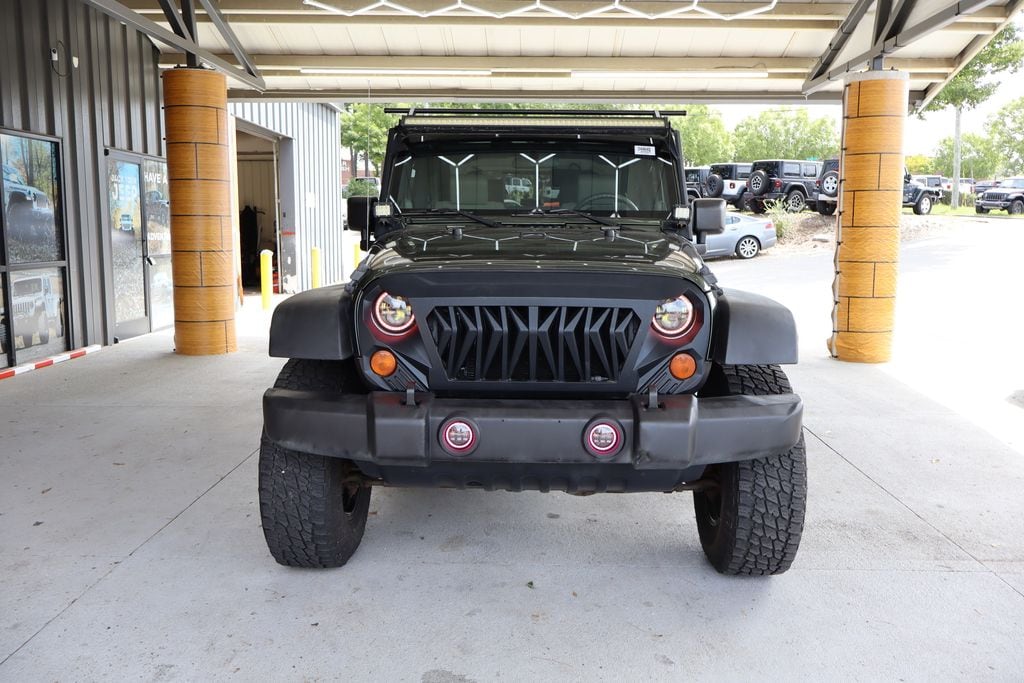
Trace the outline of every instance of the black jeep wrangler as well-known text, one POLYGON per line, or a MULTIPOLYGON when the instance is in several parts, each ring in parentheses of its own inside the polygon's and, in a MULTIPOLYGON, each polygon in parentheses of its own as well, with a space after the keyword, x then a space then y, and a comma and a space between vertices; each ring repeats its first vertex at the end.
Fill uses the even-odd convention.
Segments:
POLYGON ((988 189, 976 197, 975 208, 977 214, 986 214, 993 210, 1004 210, 1011 215, 1019 215, 1024 214, 1024 176, 1008 178, 1002 181, 995 186, 988 189))
POLYGON ((822 164, 816 161, 774 160, 762 160, 753 162, 751 173, 746 182, 747 191, 743 195, 744 204, 754 213, 759 214, 766 212, 768 203, 774 201, 782 201, 787 212, 800 212, 807 208, 816 209, 817 189, 816 184, 822 164))
POLYGON ((373 486, 562 491, 571 493, 692 491, 700 541, 714 568, 727 574, 774 574, 786 571, 795 557, 803 525, 807 485, 801 403, 779 365, 797 363, 797 332, 789 309, 763 296, 721 287, 702 259, 705 237, 723 230, 726 209, 722 199, 687 200, 678 136, 663 116, 650 112, 523 112, 428 110, 409 111, 389 133, 380 198, 349 198, 349 227, 360 230, 369 253, 348 283, 307 291, 282 302, 273 314, 269 354, 289 359, 263 401, 265 424, 260 455, 259 492, 263 529, 271 553, 282 565, 336 567, 350 559, 363 535, 373 486))

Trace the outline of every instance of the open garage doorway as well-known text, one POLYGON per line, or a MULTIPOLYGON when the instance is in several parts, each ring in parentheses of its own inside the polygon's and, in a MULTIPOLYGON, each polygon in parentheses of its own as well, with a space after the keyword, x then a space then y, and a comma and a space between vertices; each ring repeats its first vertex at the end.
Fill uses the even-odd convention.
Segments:
POLYGON ((273 269, 272 278, 274 293, 280 293, 281 285, 279 268, 281 251, 279 188, 280 168, 280 140, 272 132, 238 121, 236 127, 237 194, 240 276, 242 291, 246 294, 259 294, 261 279, 260 252, 270 250, 273 254, 272 265, 273 269))

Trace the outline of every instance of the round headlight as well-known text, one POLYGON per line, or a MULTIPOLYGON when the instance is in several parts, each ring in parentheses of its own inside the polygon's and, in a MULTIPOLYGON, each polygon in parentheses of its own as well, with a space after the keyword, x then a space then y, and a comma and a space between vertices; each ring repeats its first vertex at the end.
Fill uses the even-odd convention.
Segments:
POLYGON ((657 307, 651 324, 658 333, 671 338, 682 336, 692 328, 696 319, 693 305, 687 297, 682 296, 664 301, 657 307))
POLYGON ((382 331, 392 335, 402 334, 411 329, 415 323, 415 319, 410 303, 405 298, 384 292, 377 299, 373 308, 373 320, 382 331))

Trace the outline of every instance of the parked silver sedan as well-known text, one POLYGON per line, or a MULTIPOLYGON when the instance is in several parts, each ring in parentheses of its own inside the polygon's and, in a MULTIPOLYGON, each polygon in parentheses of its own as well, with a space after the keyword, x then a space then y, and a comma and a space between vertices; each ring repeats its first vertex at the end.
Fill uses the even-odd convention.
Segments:
POLYGON ((742 259, 754 258, 762 250, 774 246, 777 240, 776 228, 771 219, 760 216, 750 216, 729 212, 726 217, 725 228, 722 233, 715 235, 708 235, 706 243, 707 247, 706 256, 711 257, 734 255, 742 259))

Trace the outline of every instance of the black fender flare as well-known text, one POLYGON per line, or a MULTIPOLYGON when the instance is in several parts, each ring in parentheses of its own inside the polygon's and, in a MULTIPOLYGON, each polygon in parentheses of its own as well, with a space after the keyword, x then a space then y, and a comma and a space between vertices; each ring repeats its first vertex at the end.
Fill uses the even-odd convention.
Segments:
POLYGON ((724 289, 718 299, 714 314, 711 353, 711 360, 721 365, 797 364, 798 360, 798 337, 794 318, 791 311, 781 304, 765 296, 739 290, 724 289))
POLYGON ((325 360, 343 360, 354 356, 352 296, 345 285, 334 285, 306 291, 292 296, 276 306, 271 322, 269 341, 269 355, 273 357, 325 360))

